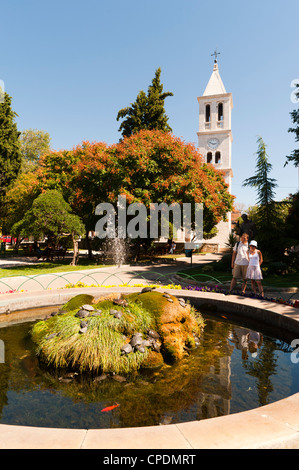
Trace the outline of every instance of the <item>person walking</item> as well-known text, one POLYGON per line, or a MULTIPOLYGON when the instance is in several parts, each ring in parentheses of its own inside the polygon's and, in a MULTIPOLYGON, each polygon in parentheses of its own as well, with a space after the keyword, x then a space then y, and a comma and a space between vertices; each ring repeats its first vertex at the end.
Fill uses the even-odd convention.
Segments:
POLYGON ((244 294, 246 289, 247 283, 247 279, 246 275, 249 262, 248 255, 248 234, 244 232, 241 236, 240 241, 236 243, 233 249, 232 260, 231 264, 233 277, 231 281, 229 294, 234 287, 238 278, 242 279, 242 294, 244 294))
POLYGON ((257 242, 254 240, 252 240, 249 245, 249 251, 248 256, 249 264, 247 270, 246 277, 251 280, 251 286, 255 295, 256 293, 256 287, 255 283, 257 284, 260 295, 264 298, 264 294, 261 280, 263 279, 262 272, 260 267, 263 261, 263 259, 261 251, 257 249, 257 242))

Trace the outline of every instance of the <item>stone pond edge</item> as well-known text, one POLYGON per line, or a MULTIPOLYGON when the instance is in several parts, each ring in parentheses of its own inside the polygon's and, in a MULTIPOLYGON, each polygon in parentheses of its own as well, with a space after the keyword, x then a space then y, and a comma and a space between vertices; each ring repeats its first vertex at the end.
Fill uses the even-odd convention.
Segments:
MULTIPOLYGON (((0 424, 0 449, 186 449, 292 449, 299 448, 299 392, 280 401, 251 410, 205 420, 159 426, 132 428, 100 429, 67 429, 30 427, 0 424)), ((226 313, 232 312, 274 328, 291 332, 299 337, 299 310, 287 305, 243 297, 236 295, 227 296, 215 293, 159 288, 157 290, 188 299, 196 306, 226 313)), ((89 293, 96 297, 113 292, 125 293, 140 291, 139 287, 94 288, 62 289, 29 293, 4 294, 0 296, 0 324, 23 321, 35 318, 33 313, 26 309, 63 305, 69 299, 79 293, 89 293)))

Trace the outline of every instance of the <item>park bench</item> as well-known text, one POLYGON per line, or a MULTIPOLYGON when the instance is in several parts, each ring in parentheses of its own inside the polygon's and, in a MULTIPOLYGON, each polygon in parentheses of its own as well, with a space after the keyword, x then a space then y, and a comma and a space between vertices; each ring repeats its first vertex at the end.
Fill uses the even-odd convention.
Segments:
POLYGON ((46 254, 42 254, 41 257, 42 260, 46 260, 45 259, 53 261, 56 257, 57 260, 62 259, 64 260, 67 253, 67 250, 65 249, 63 250, 52 250, 48 253, 46 254))

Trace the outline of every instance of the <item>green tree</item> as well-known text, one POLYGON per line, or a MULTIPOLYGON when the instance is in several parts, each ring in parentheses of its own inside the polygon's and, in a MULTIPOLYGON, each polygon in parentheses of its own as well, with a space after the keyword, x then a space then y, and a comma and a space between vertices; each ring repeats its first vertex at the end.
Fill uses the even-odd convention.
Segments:
POLYGON ((52 152, 43 155, 40 162, 40 166, 37 172, 41 187, 45 189, 57 189, 62 193, 64 198, 70 205, 75 214, 79 215, 85 226, 86 230, 85 243, 89 253, 89 258, 92 259, 92 249, 88 233, 94 230, 96 222, 95 209, 98 204, 107 200, 109 191, 113 190, 112 175, 111 171, 112 167, 112 162, 105 143, 90 143, 86 141, 71 151, 52 152))
POLYGON ((78 237, 84 235, 85 231, 85 227, 81 220, 77 215, 73 214, 70 205, 64 200, 62 194, 58 191, 52 189, 41 194, 34 200, 31 208, 25 213, 24 217, 15 224, 12 228, 12 234, 19 236, 33 235, 37 240, 44 236, 48 238, 55 246, 61 238, 71 234, 73 243, 74 253, 71 265, 77 264, 78 260, 78 237))
MULTIPOLYGON (((10 233, 13 225, 23 218, 25 212, 30 209, 34 200, 40 193, 37 177, 34 173, 29 172, 27 173, 20 173, 18 177, 7 191, 3 202, 5 216, 3 219, 3 223, 4 233, 10 233)), ((18 252, 19 246, 23 238, 22 236, 18 236, 17 241, 14 248, 16 252, 18 252)))
MULTIPOLYGON (((299 142, 299 109, 294 109, 290 114, 292 118, 293 122, 296 127, 289 128, 287 132, 291 132, 295 134, 295 142, 299 142)), ((286 156, 287 160, 284 165, 287 165, 289 161, 290 162, 292 162, 297 168, 299 165, 299 149, 295 149, 291 154, 292 155, 286 156)), ((298 99, 299 99, 299 84, 296 85, 298 90, 296 94, 298 99)))
POLYGON ((111 170, 111 178, 113 182, 113 191, 109 195, 108 200, 116 205, 118 195, 125 195, 128 203, 143 203, 148 209, 151 203, 182 204, 189 203, 194 207, 194 203, 203 203, 203 228, 205 236, 209 234, 220 220, 225 220, 227 212, 232 211, 233 196, 230 195, 222 173, 218 171, 211 165, 205 164, 202 157, 193 145, 185 143, 180 139, 169 133, 156 130, 141 130, 108 150, 115 154, 114 164, 111 170))
POLYGON ((24 172, 33 171, 37 166, 39 162, 40 157, 44 154, 50 151, 50 145, 51 139, 49 133, 44 131, 40 130, 27 129, 22 132, 20 136, 20 147, 23 161, 22 162, 22 171, 24 172))
POLYGON ((6 93, 4 93, 4 100, 0 102, 0 166, 1 170, 0 175, 0 207, 2 207, 2 200, 9 186, 17 177, 19 173, 22 159, 20 150, 19 135, 15 121, 17 114, 12 110, 11 106, 12 98, 6 93))
POLYGON ((171 127, 168 124, 168 119, 164 107, 164 101, 169 96, 173 96, 173 93, 169 92, 163 92, 163 86, 160 82, 161 69, 159 67, 155 73, 152 83, 148 88, 148 92, 147 95, 144 91, 140 91, 135 102, 131 104, 131 106, 121 109, 118 113, 117 120, 124 119, 120 126, 119 130, 122 134, 123 137, 128 137, 137 132, 144 129, 149 130, 160 130, 168 132, 172 131, 171 127))
MULTIPOLYGON (((291 247, 294 246, 299 245, 299 190, 298 192, 290 196, 290 204, 284 227, 285 229, 285 234, 287 241, 287 247, 291 247)), ((297 255, 298 258, 298 252, 297 255)))
POLYGON ((125 137, 120 143, 107 147, 106 144, 84 142, 71 151, 53 152, 42 156, 38 172, 39 183, 43 189, 56 189, 62 192, 64 198, 84 223, 87 231, 94 231, 98 218, 95 214, 95 207, 102 202, 114 203, 116 209, 118 195, 126 196, 128 204, 139 201, 149 209, 151 202, 160 203, 204 203, 204 232, 210 234, 216 225, 232 208, 233 197, 230 195, 222 173, 210 165, 204 163, 202 157, 194 147, 169 133, 156 130, 143 130, 129 137, 125 137))
POLYGON ((284 250, 282 233, 283 229, 281 216, 282 212, 279 204, 275 202, 274 198, 277 185, 276 180, 270 177, 272 166, 268 158, 266 151, 266 145, 260 136, 257 141, 258 145, 256 164, 256 170, 255 175, 244 180, 243 185, 255 188, 257 191, 257 207, 254 220, 257 226, 258 234, 258 239, 260 248, 271 257, 282 258, 284 250))

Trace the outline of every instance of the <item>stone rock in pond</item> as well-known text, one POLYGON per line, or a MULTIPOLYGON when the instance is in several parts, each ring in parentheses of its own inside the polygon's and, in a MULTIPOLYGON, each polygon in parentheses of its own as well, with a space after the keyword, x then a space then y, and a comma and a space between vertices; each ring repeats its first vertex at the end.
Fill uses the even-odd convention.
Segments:
POLYGON ((85 334, 87 331, 87 327, 82 327, 84 328, 80 328, 79 333, 81 334, 85 334))
POLYGON ((142 353, 145 353, 145 349, 142 344, 140 345, 136 345, 135 350, 136 350, 142 353))
POLYGON ((90 312, 86 310, 81 308, 75 315, 76 317, 81 318, 85 318, 89 316, 90 314, 90 312))
POLYGON ((130 343, 132 347, 136 347, 137 345, 141 345, 143 341, 142 336, 138 334, 134 334, 131 339, 130 342, 130 343))
POLYGON ((63 377, 64 378, 69 378, 73 379, 75 377, 73 376, 78 376, 78 373, 76 372, 68 372, 70 373, 66 373, 63 377))
POLYGON ((124 312, 118 311, 114 314, 114 317, 120 319, 122 317, 123 313, 124 312))
POLYGON ((140 293, 143 293, 150 292, 155 288, 150 287, 146 287, 142 289, 140 293))
POLYGON ((67 378, 59 377, 58 380, 63 383, 68 383, 72 382, 72 378, 67 378))
POLYGON ((95 310, 94 307, 88 304, 86 304, 81 307, 81 308, 90 312, 95 310))
POLYGON ((112 379, 114 379, 116 381, 121 382, 125 382, 126 380, 126 378, 122 376, 115 374, 113 376, 112 374, 112 379))
POLYGON ((105 374, 103 374, 94 378, 94 382, 101 382, 106 379, 107 379, 107 375, 105 374))
POLYGON ((110 309, 109 313, 111 314, 109 315, 114 315, 120 311, 115 309, 110 309))
POLYGON ((98 309, 99 310, 95 310, 91 315, 92 316, 101 316, 102 314, 102 310, 98 309))
POLYGON ((113 302, 115 305, 125 306, 124 307, 128 306, 128 304, 127 300, 123 299, 114 299, 113 302))
POLYGON ((57 333, 53 333, 51 334, 44 339, 48 340, 51 339, 57 336, 59 334, 57 333))
POLYGON ((88 322, 84 321, 81 321, 80 326, 80 328, 83 328, 88 327, 88 322))
POLYGON ((153 350, 154 351, 159 353, 160 352, 160 348, 157 342, 156 341, 152 341, 151 346, 153 350))
POLYGON ((148 336, 149 336, 155 339, 158 339, 160 336, 157 332, 151 329, 150 328, 147 332, 148 336))
POLYGON ((132 344, 126 343, 128 344, 123 345, 121 349, 121 351, 122 355, 131 353, 132 351, 133 353, 133 349, 131 345, 132 344))

